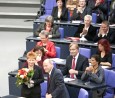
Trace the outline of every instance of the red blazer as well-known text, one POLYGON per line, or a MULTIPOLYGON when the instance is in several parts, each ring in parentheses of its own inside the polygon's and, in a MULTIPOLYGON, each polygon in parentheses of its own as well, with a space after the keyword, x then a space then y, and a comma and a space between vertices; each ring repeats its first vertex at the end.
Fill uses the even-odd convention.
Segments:
MULTIPOLYGON (((56 56, 56 51, 54 43, 50 41, 48 41, 46 47, 46 48, 48 51, 47 53, 46 51, 46 56, 51 58, 55 58, 56 56)), ((43 46, 43 44, 40 40, 40 42, 37 42, 38 47, 39 46, 43 46)))

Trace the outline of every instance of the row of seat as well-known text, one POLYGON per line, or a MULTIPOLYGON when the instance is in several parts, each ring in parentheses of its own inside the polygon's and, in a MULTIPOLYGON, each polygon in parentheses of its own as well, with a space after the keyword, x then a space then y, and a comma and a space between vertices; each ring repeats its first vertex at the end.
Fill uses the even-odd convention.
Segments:
MULTIPOLYGON (((110 70, 104 69, 105 77, 105 82, 107 86, 106 91, 103 98, 113 98, 114 96, 115 80, 115 72, 112 70, 110 70)), ((79 93, 78 98, 89 98, 88 93, 85 89, 81 88, 79 93)), ((47 89, 47 81, 46 81, 42 83, 41 86, 42 89, 41 90, 42 93, 41 94, 42 98, 45 98, 45 96, 47 89)))
MULTIPOLYGON (((51 15, 53 7, 57 5, 56 2, 56 0, 46 0, 45 5, 43 5, 43 6, 45 10, 44 9, 44 14, 41 16, 37 18, 41 19, 45 19, 47 16, 51 15), (49 5, 50 5, 50 6, 49 7, 49 5)), ((96 23, 97 21, 97 14, 96 13, 92 13, 92 23, 96 23)), ((109 16, 110 8, 109 10, 110 6, 111 0, 108 0, 108 14, 109 16)), ((68 10, 68 20, 70 20, 70 12, 68 10)))

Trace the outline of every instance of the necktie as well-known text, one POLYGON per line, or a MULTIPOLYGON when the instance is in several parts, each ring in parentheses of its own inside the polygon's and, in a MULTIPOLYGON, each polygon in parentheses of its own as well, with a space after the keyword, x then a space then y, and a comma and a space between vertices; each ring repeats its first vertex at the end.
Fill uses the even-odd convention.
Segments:
MULTIPOLYGON (((70 68, 75 69, 75 57, 73 57, 72 63, 72 67, 70 68)), ((74 74, 70 74, 72 75, 69 77, 74 78, 74 74)))
POLYGON ((48 77, 47 86, 47 93, 51 93, 49 91, 50 79, 50 75, 48 73, 48 77))

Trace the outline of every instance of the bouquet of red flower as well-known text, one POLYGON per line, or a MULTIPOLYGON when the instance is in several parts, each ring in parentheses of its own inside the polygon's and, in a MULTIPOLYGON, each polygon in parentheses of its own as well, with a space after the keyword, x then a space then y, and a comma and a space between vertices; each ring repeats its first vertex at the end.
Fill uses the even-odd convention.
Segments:
POLYGON ((19 86, 24 83, 27 84, 29 83, 32 78, 34 74, 34 70, 31 70, 27 68, 23 68, 19 70, 18 69, 18 74, 16 75, 17 81, 16 80, 16 85, 19 86))

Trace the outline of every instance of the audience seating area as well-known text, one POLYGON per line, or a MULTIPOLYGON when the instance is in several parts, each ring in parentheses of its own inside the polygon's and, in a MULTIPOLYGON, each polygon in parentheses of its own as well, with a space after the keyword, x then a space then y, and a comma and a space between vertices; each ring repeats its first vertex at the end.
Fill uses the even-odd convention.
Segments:
MULTIPOLYGON (((105 98, 113 98, 113 97, 115 94, 114 95, 115 83, 115 71, 113 71, 113 70, 115 67, 115 55, 113 52, 112 57, 112 67, 113 69, 111 70, 108 69, 104 69, 105 76, 105 80, 107 87, 104 97, 105 98)), ((40 19, 44 19, 49 15, 51 15, 52 10, 55 5, 56 7, 56 0, 46 0, 45 5, 42 6, 45 8, 44 13, 42 16, 38 17, 40 19)), ((81 54, 83 55, 89 59, 91 56, 91 50, 90 48, 80 47, 79 50, 80 54, 81 54)), ((45 96, 47 89, 47 81, 44 81, 41 85, 41 98, 45 98, 45 96)), ((89 96, 87 90, 86 90, 83 88, 81 88, 79 94, 78 98, 89 98, 89 96)), ((61 52, 61 48, 57 46, 55 47, 56 49, 56 58, 60 58, 61 52)), ((60 27, 59 26, 59 31, 61 36, 59 37, 61 38, 59 39, 64 38, 64 28, 60 27)), ((92 13, 92 19, 93 17, 92 22, 92 23, 96 23, 97 21, 97 15, 96 13, 92 13)), ((108 6, 110 6, 110 4, 111 0, 108 0, 108 6)), ((56 67, 55 61, 54 63, 54 67, 56 67)), ((108 12, 109 14, 110 10, 108 10, 108 12)), ((70 19, 70 16, 67 17, 69 17, 68 20, 70 19)), ((8 98, 6 97, 1 97, 4 98, 8 98)), ((69 11, 68 14, 70 14, 69 11)))

